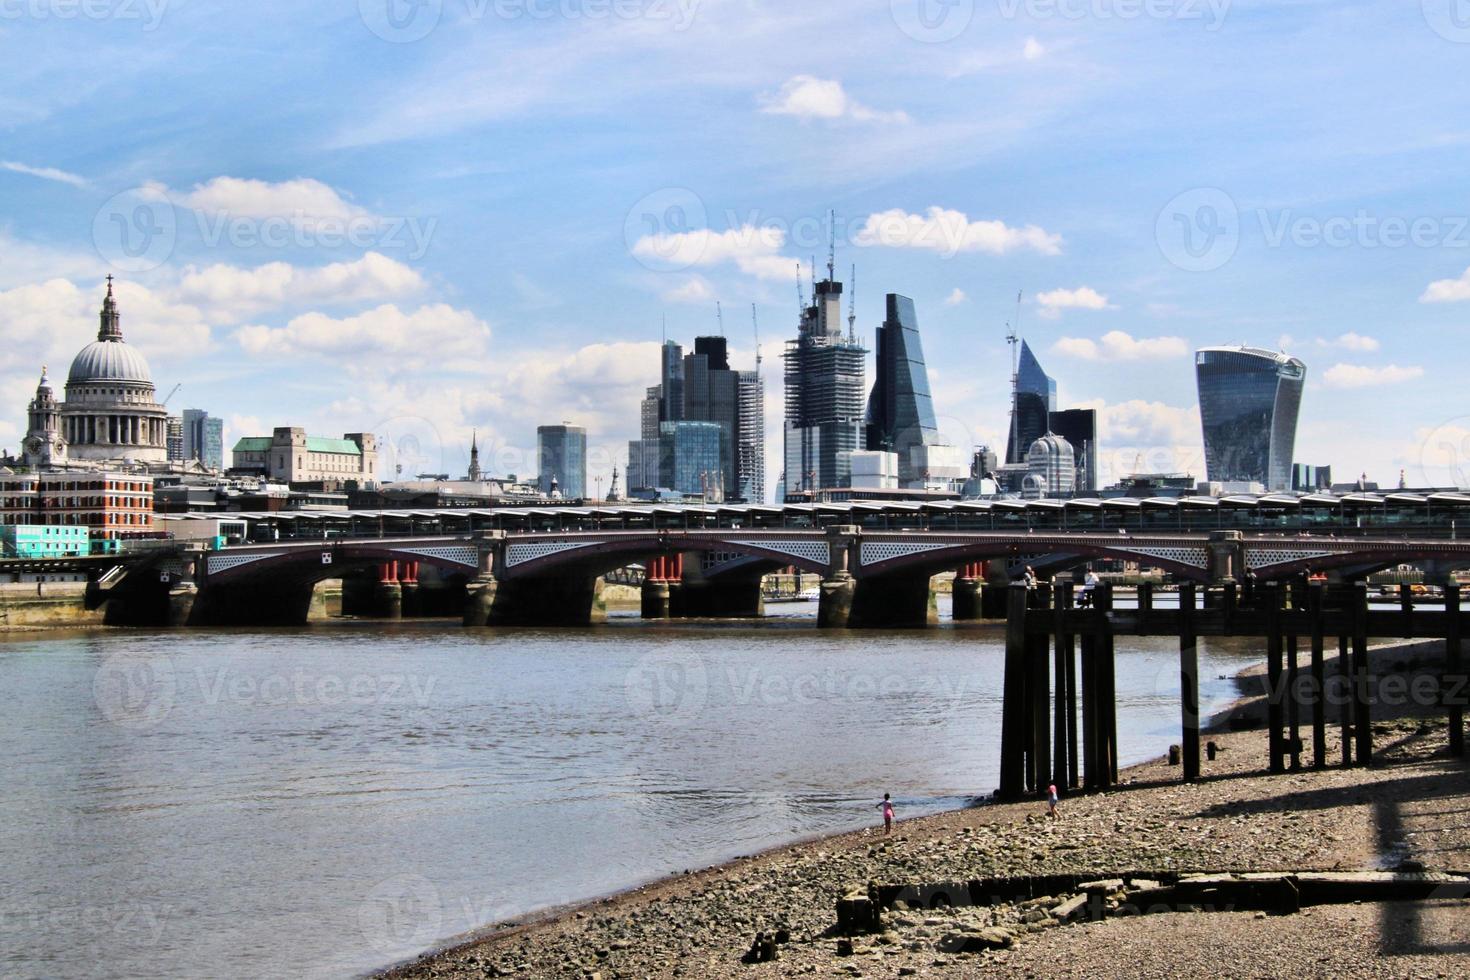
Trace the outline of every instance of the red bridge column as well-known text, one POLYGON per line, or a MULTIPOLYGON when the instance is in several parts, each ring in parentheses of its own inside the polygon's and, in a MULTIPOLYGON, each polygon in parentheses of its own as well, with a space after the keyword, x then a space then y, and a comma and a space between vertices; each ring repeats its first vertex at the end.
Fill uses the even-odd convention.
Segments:
POLYGON ((391 560, 379 565, 379 581, 374 591, 375 614, 380 618, 396 620, 403 617, 403 588, 399 578, 399 561, 391 560))
POLYGON ((982 619, 982 594, 984 574, 984 562, 968 562, 959 567, 952 588, 952 619, 956 621, 968 621, 982 619))
POLYGON ((650 558, 645 564, 646 572, 641 594, 641 614, 644 619, 667 619, 672 617, 672 583, 678 580, 678 575, 682 570, 682 557, 678 555, 660 555, 650 558))

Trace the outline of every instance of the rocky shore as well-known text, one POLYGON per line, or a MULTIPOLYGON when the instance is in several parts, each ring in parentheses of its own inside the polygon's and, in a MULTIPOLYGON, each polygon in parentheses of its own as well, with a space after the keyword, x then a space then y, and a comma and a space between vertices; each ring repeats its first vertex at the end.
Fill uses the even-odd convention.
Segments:
MULTIPOLYGON (((598 978, 826 975, 874 977, 1004 975, 1031 976, 1462 976, 1470 974, 1470 905, 1460 884, 1439 888, 1433 901, 1318 905, 1287 916, 1259 911, 1168 912, 1138 917, 1119 912, 1142 877, 1210 872, 1351 871, 1377 869, 1470 871, 1470 782, 1464 762, 1447 757, 1443 719, 1405 706, 1374 722, 1377 757, 1373 767, 1264 774, 1264 731, 1218 731, 1210 736, 1219 750, 1199 783, 1183 786, 1165 758, 1132 768, 1115 791, 1064 799, 1059 820, 1049 820, 1041 802, 985 806, 899 823, 888 838, 879 827, 776 850, 661 882, 540 921, 502 927, 495 933, 383 974, 396 978, 547 977, 598 978), (971 881, 987 878, 1070 875, 1099 881, 995 905, 930 908, 922 891, 885 910, 875 932, 838 934, 836 902, 869 893, 869 886, 971 881), (1089 922, 1078 910, 1090 899, 1113 909, 1089 922)), ((1385 673, 1432 668, 1433 650, 1393 648, 1375 657, 1385 673)), ((1261 706, 1246 698, 1230 714, 1249 719, 1261 706)), ((1327 758, 1339 759, 1335 731, 1327 758)))

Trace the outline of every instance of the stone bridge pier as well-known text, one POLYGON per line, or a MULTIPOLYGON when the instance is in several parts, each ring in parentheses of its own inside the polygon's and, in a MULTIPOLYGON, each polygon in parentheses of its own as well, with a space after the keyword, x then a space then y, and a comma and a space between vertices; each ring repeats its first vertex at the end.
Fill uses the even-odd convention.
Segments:
POLYGON ((820 588, 818 620, 820 626, 832 628, 886 628, 921 627, 937 622, 937 610, 930 583, 931 571, 928 566, 869 572, 863 561, 861 527, 845 525, 828 528, 831 563, 820 588))

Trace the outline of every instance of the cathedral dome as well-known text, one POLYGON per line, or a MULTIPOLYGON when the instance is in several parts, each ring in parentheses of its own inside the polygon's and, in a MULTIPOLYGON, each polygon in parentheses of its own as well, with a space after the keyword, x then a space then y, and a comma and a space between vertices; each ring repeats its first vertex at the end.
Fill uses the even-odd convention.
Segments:
POLYGON ((120 340, 98 340, 87 345, 76 356, 71 365, 67 384, 82 384, 98 382, 118 382, 151 385, 151 373, 145 358, 134 348, 120 340))

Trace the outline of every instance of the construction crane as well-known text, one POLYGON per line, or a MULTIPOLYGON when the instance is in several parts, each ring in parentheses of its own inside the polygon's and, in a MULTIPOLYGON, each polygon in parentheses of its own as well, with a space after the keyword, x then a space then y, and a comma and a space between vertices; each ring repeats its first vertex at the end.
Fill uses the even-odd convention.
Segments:
POLYGON ((856 345, 855 328, 855 286, 856 278, 855 263, 852 264, 850 277, 851 287, 849 298, 849 310, 848 315, 849 337, 849 343, 856 345))
POLYGON ((751 303, 752 315, 752 321, 755 343, 755 353, 756 373, 759 375, 762 359, 758 324, 756 303, 751 303))
POLYGON ((160 406, 166 406, 172 398, 182 386, 182 382, 177 384, 176 384, 162 402, 160 406))
POLYGON ((717 300, 716 306, 717 308, 717 320, 720 337, 724 337, 723 315, 720 301, 717 300))
MULTIPOLYGON (((1019 390, 1019 347, 1020 341, 1019 328, 1022 298, 1022 291, 1018 290, 1015 316, 1012 322, 1008 322, 1006 341, 1011 348, 1013 368, 1011 378, 1012 394, 1011 417, 1011 432, 1008 450, 1008 457, 1011 451, 1019 452, 1020 448, 1017 444, 1019 437, 1019 420, 1017 410, 1017 397, 1019 390)), ((1007 463, 1013 462, 1008 458, 1007 463)))

